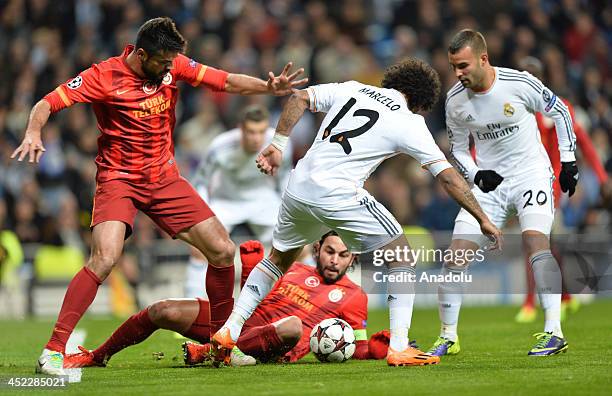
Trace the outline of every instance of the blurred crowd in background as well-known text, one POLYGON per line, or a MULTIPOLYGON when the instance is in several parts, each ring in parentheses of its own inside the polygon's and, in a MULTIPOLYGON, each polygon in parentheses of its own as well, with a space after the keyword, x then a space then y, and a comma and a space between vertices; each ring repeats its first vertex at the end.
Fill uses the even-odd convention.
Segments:
MULTIPOLYGON (((410 55, 430 62, 440 74, 445 93, 456 81, 447 61, 447 46, 451 36, 463 27, 481 30, 487 39, 491 64, 515 68, 524 56, 539 57, 545 68, 543 80, 556 94, 566 97, 575 105, 576 117, 590 135, 603 162, 612 164, 610 148, 612 136, 611 77, 612 4, 604 0, 487 0, 410 0, 341 0, 335 1, 257 0, 0 0, 0 221, 0 230, 13 230, 20 242, 72 246, 87 254, 90 235, 89 226, 96 171, 94 162, 98 133, 92 110, 81 103, 52 116, 42 135, 46 151, 38 167, 8 159, 21 140, 31 107, 43 96, 90 65, 120 53, 127 43, 133 43, 139 26, 150 17, 171 16, 188 42, 187 55, 207 65, 264 78, 270 70, 278 74, 287 61, 304 68, 311 84, 352 80, 378 85, 385 67, 410 55)), ((383 163, 367 183, 367 187, 403 224, 420 225, 431 230, 451 230, 458 207, 414 161, 400 155, 383 163)), ((252 102, 264 103, 270 110, 274 127, 284 98, 234 96, 182 85, 175 137, 176 158, 185 177, 190 177, 213 136, 236 126, 236 111, 252 102)), ((562 204, 566 227, 572 230, 608 229, 609 220, 596 178, 582 161, 578 192, 562 204)), ((307 113, 294 132, 295 162, 306 152, 323 117, 307 113)), ((442 149, 448 150, 442 97, 434 111, 427 115, 427 123, 442 149)), ((144 215, 138 221, 131 243, 144 247, 162 235, 144 215)))

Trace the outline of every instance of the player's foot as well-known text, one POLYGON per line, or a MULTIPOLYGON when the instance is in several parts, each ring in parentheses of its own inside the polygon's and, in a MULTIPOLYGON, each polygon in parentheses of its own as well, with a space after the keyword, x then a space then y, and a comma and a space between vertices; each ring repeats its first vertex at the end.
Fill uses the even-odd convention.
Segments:
POLYGON ((198 344, 191 342, 184 342, 182 345, 184 361, 186 365, 194 365, 203 363, 210 360, 211 347, 211 343, 202 344, 198 344))
POLYGON ((538 340, 535 346, 529 351, 528 356, 549 356, 558 354, 562 352, 565 353, 568 348, 568 344, 563 338, 556 336, 549 332, 542 332, 534 334, 534 335, 538 340))
POLYGON ((415 348, 409 347, 402 351, 396 351, 389 347, 387 354, 387 364, 390 366, 418 366, 435 364, 439 363, 440 359, 438 356, 433 356, 425 353, 415 348))
POLYGON ((460 346, 458 337, 456 341, 452 341, 443 337, 439 337, 434 343, 432 347, 426 353, 433 356, 456 355, 460 352, 460 346))
POLYGON ((94 353, 81 346, 77 346, 81 353, 66 354, 64 358, 63 368, 77 368, 97 366, 101 367, 105 367, 107 365, 103 362, 99 362, 94 359, 94 353))
POLYGON ((212 358, 213 364, 216 368, 222 365, 230 365, 231 361, 231 352, 235 345, 235 341, 231 337, 229 328, 223 326, 220 330, 215 333, 211 339, 211 346, 212 346, 210 354, 212 358))
POLYGON ((531 305, 523 305, 520 310, 515 317, 515 322, 520 323, 531 323, 535 321, 537 316, 537 310, 531 305))
POLYGON ((36 373, 46 374, 47 375, 62 376, 67 375, 63 369, 64 357, 61 352, 54 351, 44 348, 42 353, 37 362, 36 373))
POLYGON ((241 351, 238 347, 234 347, 231 352, 231 364, 233 367, 250 366, 256 365, 256 359, 251 356, 247 355, 241 351))

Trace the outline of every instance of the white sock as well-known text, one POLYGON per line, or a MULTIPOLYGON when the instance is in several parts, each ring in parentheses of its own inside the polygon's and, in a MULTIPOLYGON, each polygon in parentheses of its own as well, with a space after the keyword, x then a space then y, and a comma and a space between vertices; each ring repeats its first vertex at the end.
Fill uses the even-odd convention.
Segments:
POLYGON ((536 253, 530 257, 530 262, 533 272, 540 303, 544 311, 545 317, 545 322, 544 331, 553 333, 554 336, 563 337, 560 321, 562 277, 559 265, 550 250, 543 250, 536 253))
POLYGON ((249 275, 234 306, 233 311, 224 326, 229 328, 231 337, 235 341, 238 339, 244 322, 250 317, 260 303, 268 294, 276 282, 283 274, 281 270, 271 261, 265 258, 255 266, 249 275))
MULTIPOLYGON (((461 283, 454 283, 440 283, 438 290, 439 310, 439 314, 441 325, 440 336, 454 342, 458 339, 457 330, 459 315, 462 302, 463 286, 461 283)), ((446 262, 442 268, 441 273, 444 277, 448 274, 460 274, 467 271, 468 266, 455 267, 449 268, 446 262)))
POLYGON ((186 278, 184 292, 185 298, 201 298, 207 300, 208 298, 205 285, 206 273, 208 265, 207 260, 201 260, 190 256, 188 265, 186 269, 186 278))
MULTIPOLYGON (((410 327, 415 295, 413 282, 393 282, 389 281, 387 286, 389 292, 388 296, 390 325, 390 347, 396 351, 404 351, 408 346, 408 334, 410 327)), ((388 271, 388 274, 405 280, 409 276, 414 276, 415 272, 414 267, 406 267, 402 266, 393 268, 388 271)))

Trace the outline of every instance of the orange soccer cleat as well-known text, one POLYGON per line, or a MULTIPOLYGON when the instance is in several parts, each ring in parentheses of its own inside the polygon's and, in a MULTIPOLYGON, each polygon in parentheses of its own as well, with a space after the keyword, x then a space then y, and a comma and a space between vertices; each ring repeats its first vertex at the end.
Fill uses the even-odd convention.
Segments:
POLYGON ((65 368, 77 368, 97 366, 100 367, 104 367, 107 365, 103 362, 99 362, 94 359, 94 354, 82 346, 78 346, 80 353, 69 354, 65 354, 63 366, 65 368))
POLYGON ((211 343, 199 344, 191 342, 184 342, 182 345, 184 361, 186 365, 194 365, 203 363, 210 360, 211 348, 211 343))
POLYGON ((387 364, 390 366, 417 366, 437 364, 440 362, 440 358, 437 356, 430 355, 423 352, 418 349, 411 347, 409 347, 400 352, 396 351, 389 346, 387 356, 387 364))
POLYGON ((211 346, 212 346, 210 354, 214 366, 218 367, 222 365, 229 366, 231 362, 231 352, 235 345, 236 344, 231 337, 230 333, 229 328, 223 326, 220 330, 215 333, 211 339, 211 346))

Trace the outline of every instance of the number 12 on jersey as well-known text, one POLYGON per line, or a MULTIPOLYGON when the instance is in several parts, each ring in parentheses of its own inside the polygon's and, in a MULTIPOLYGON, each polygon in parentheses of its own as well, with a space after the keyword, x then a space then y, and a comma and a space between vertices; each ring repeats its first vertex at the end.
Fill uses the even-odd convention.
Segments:
MULTIPOLYGON (((339 143, 347 155, 351 153, 352 149, 349 139, 356 137, 366 132, 373 127, 379 117, 379 113, 376 111, 368 109, 358 109, 353 113, 353 117, 364 116, 370 119, 365 124, 355 129, 339 133, 330 137, 330 143, 339 143)), ((356 103, 356 98, 350 98, 340 110, 336 116, 332 120, 325 128, 322 137, 322 141, 328 138, 341 120, 356 103)))

